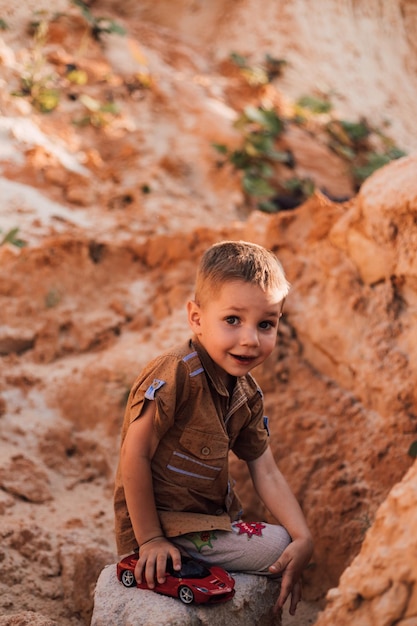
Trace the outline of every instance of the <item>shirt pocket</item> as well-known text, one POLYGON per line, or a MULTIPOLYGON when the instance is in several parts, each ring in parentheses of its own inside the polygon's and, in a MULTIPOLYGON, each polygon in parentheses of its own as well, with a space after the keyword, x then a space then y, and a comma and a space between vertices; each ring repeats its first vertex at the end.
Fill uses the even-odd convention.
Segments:
POLYGON ((183 486, 196 489, 200 491, 210 489, 219 477, 225 475, 223 471, 227 463, 229 447, 229 442, 227 437, 187 428, 181 435, 178 448, 174 450, 167 466, 172 481, 183 486))

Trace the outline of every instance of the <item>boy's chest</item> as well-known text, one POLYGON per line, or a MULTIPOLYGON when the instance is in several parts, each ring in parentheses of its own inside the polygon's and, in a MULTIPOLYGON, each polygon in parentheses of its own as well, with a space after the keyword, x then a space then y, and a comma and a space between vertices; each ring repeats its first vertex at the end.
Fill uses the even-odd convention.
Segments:
POLYGON ((228 442, 230 448, 241 432, 251 421, 252 416, 247 396, 239 390, 235 391, 231 397, 219 393, 211 386, 206 381, 200 388, 193 398, 189 398, 183 412, 184 420, 183 424, 185 428, 197 429, 202 432, 206 433, 208 437, 215 435, 218 437, 222 435, 228 442))

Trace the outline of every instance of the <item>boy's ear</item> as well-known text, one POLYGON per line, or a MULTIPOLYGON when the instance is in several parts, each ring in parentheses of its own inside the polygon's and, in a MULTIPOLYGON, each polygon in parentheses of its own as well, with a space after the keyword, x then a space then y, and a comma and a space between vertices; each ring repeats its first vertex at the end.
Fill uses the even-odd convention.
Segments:
POLYGON ((188 320, 190 326, 193 331, 197 335, 201 333, 201 310, 199 305, 195 301, 191 300, 187 302, 187 306, 188 320))

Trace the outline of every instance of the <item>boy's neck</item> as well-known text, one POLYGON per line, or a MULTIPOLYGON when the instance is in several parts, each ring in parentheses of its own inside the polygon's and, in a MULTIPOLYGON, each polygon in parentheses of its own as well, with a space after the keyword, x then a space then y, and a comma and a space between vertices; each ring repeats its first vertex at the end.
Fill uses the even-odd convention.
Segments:
POLYGON ((212 360, 212 362, 216 371, 217 375, 222 381, 229 394, 230 398, 232 396, 236 383, 236 377, 229 374, 219 366, 212 360))
POLYGON ((229 396, 232 397, 234 389, 236 384, 236 380, 237 380, 235 376, 232 376, 227 374, 227 379, 225 383, 227 389, 229 393, 229 396))

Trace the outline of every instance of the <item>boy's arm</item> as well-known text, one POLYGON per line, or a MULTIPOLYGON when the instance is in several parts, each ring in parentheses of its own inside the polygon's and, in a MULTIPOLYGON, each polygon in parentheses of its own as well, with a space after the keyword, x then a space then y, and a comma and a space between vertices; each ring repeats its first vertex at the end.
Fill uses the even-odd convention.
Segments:
POLYGON ((275 609, 281 609, 287 598, 291 594, 290 614, 294 614, 298 602, 301 598, 301 584, 300 580, 302 571, 307 565, 311 557, 313 546, 312 538, 300 506, 285 479, 275 463, 270 446, 258 459, 248 463, 254 487, 267 508, 280 524, 286 528, 292 539, 292 543, 286 548, 277 561, 270 566, 271 573, 282 573, 281 591, 275 609))
POLYGON ((181 558, 178 549, 164 537, 155 503, 152 480, 151 463, 159 442, 154 426, 155 401, 148 401, 140 417, 130 424, 121 450, 120 464, 126 501, 134 533, 140 547, 138 563, 135 570, 135 578, 140 581, 144 572, 149 587, 154 588, 155 575, 159 582, 164 582, 165 578, 167 557, 171 556, 175 570, 181 568, 181 558))

